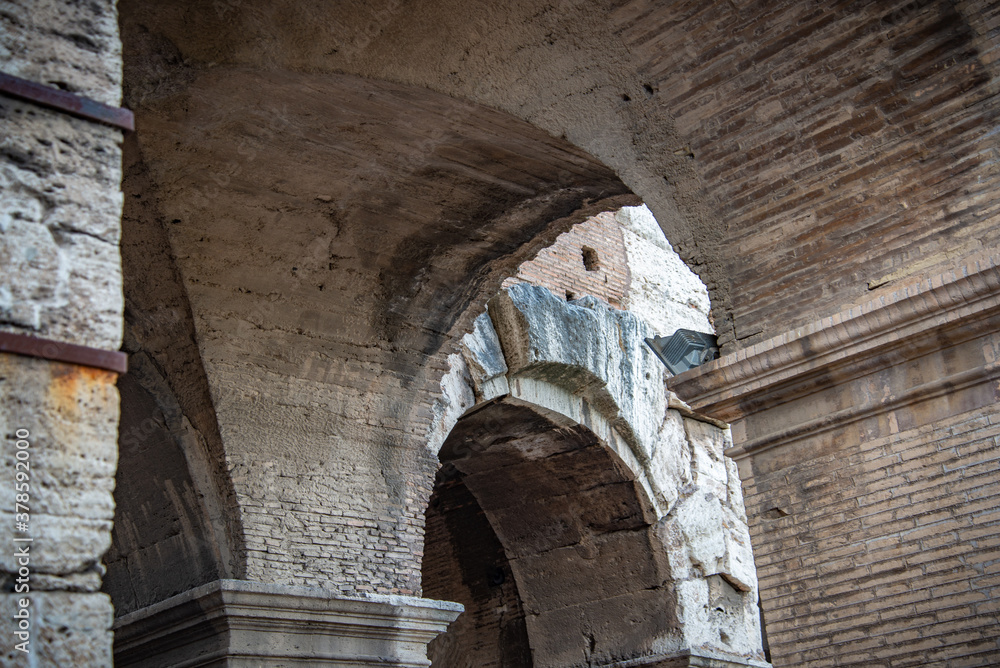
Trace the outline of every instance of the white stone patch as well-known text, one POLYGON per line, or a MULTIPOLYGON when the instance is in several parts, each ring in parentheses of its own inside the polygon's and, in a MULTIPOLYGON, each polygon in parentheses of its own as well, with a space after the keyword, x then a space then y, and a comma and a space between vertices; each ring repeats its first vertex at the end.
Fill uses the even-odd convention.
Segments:
POLYGON ((64 254, 55 241, 48 227, 42 223, 43 207, 41 202, 22 190, 5 191, 0 204, 0 264, 5 270, 0 277, 0 319, 35 330, 41 328, 41 313, 43 309, 60 308, 68 300, 68 264, 64 254))
POLYGON ((509 287, 488 304, 495 337, 483 337, 484 325, 463 347, 476 398, 484 396, 479 383, 495 383, 500 367, 497 357, 504 356, 510 400, 548 409, 588 427, 631 469, 653 507, 668 554, 686 646, 751 656, 761 650, 756 603, 757 581, 736 467, 723 454, 731 442, 728 428, 695 419, 686 411, 673 410, 663 385, 664 369, 641 340, 650 334, 650 326, 634 314, 613 309, 589 297, 567 303, 543 288, 522 284, 509 287))
POLYGON ((462 414, 476 403, 469 367, 462 356, 458 354, 453 354, 448 357, 450 368, 448 373, 441 379, 441 393, 432 410, 434 414, 427 439, 427 447, 436 456, 448 435, 462 414))
POLYGON ((660 485, 664 515, 669 514, 685 489, 693 483, 691 449, 687 440, 682 417, 676 411, 668 410, 663 417, 663 421, 647 465, 650 478, 655 481, 661 481, 665 484, 660 485))
POLYGON ((645 205, 637 207, 625 207, 616 212, 615 219, 621 224, 631 278, 627 308, 650 324, 658 335, 667 336, 682 328, 703 332, 715 332, 709 319, 710 304, 707 290, 698 276, 688 268, 669 244, 649 209, 645 205))
POLYGON ((508 368, 492 321, 487 313, 483 313, 474 321, 473 330, 462 338, 462 356, 468 366, 470 377, 474 387, 477 401, 482 402, 509 393, 509 386, 506 376, 508 368))

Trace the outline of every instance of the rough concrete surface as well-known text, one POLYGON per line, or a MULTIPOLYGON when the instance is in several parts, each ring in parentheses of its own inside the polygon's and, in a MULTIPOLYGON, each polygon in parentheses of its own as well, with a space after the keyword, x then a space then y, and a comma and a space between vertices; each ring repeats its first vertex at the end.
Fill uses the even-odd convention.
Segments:
MULTIPOLYGON (((3 353, 0 357, 0 432, 4 435, 3 470, 11 496, 3 508, 4 536, 32 539, 9 545, 0 561, 6 592, 0 599, 3 607, 4 666, 69 665, 94 668, 111 664, 111 599, 99 592, 104 568, 101 561, 110 544, 114 501, 112 495, 117 458, 118 395, 115 372, 3 353), (30 611, 26 651, 15 650, 15 610, 30 611), (14 485, 18 471, 26 475, 22 508, 14 507, 14 485), (27 548, 30 556, 15 556, 14 547, 27 548), (17 437, 29 446, 15 448, 17 437)), ((2 330, 107 350, 118 350, 122 340, 122 275, 118 250, 121 210, 121 131, 4 96, 0 100, 0 309, 2 330)), ((5 2, 0 5, 0 69, 6 73, 117 105, 121 94, 121 55, 114 2, 5 2)))
POLYGON ((96 0, 88 2, 75 2, 64 0, 5 0, 0 7, 0 68, 3 72, 49 86, 86 96, 108 105, 117 106, 121 99, 122 68, 121 51, 115 2, 108 0, 96 0))
MULTIPOLYGON (((112 665, 112 630, 113 608, 109 597, 101 592, 84 594, 54 591, 31 592, 30 603, 32 635, 28 653, 17 650, 10 641, 6 641, 0 662, 12 668, 33 668, 37 666, 77 666, 91 668, 102 668, 112 665)), ((17 595, 0 596, 1 631, 6 639, 14 639, 17 628, 14 616, 20 608, 17 595)))
POLYGON ((62 341, 113 350, 121 346, 122 282, 118 248, 121 205, 120 131, 90 123, 3 97, 0 101, 0 120, 6 130, 0 139, 0 187, 5 196, 0 201, 0 259, 6 269, 0 279, 0 325, 62 341))

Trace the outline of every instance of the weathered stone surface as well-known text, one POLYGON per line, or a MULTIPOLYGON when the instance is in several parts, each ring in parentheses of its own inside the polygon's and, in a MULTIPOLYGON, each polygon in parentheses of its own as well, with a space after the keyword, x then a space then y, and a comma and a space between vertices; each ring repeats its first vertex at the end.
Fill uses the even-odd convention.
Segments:
POLYGON ((615 219, 621 226, 630 274, 628 297, 624 307, 649 323, 656 334, 667 337, 679 328, 714 333, 710 318, 711 307, 707 290, 699 277, 677 256, 648 207, 644 205, 639 207, 624 207, 615 213, 615 219))
POLYGON ((106 668, 112 665, 112 625, 113 611, 110 598, 104 593, 41 592, 32 591, 28 596, 31 605, 21 608, 19 602, 25 595, 6 593, 0 596, 0 633, 5 639, 3 652, 0 656, 0 663, 11 668, 33 668, 37 666, 70 666, 84 668, 106 668), (17 650, 15 644, 23 641, 14 633, 19 630, 16 614, 23 609, 29 610, 30 635, 27 653, 17 650))
POLYGON ((96 0, 88 2, 75 2, 71 0, 4 0, 0 14, 0 70, 19 77, 86 96, 109 105, 117 106, 121 100, 122 63, 115 2, 111 0, 96 0))
POLYGON ((691 450, 693 482, 702 488, 726 502, 729 494, 728 486, 729 476, 724 451, 732 445, 728 430, 723 430, 713 425, 687 417, 683 419, 686 438, 691 450))
POLYGON ((449 356, 449 372, 441 379, 441 396, 435 403, 433 409, 433 418, 427 440, 427 448, 436 455, 451 428, 463 413, 476 403, 476 396, 473 391, 472 370, 466 363, 467 356, 454 354, 449 356))
POLYGON ((462 354, 470 370, 470 378, 478 403, 507 393, 510 389, 506 379, 508 369, 498 336, 488 313, 483 313, 474 321, 472 330, 462 338, 462 354))
MULTIPOLYGON (((110 544, 110 531, 114 508, 112 495, 117 454, 115 446, 118 394, 114 384, 115 373, 11 355, 0 355, 0 433, 8 435, 3 451, 3 472, 13 494, 16 466, 19 461, 28 468, 28 534, 35 540, 31 545, 31 569, 52 576, 68 576, 100 568, 100 560, 110 544), (15 448, 13 437, 19 430, 26 430, 29 447, 22 450, 15 448), (27 452, 26 459, 17 459, 18 452, 27 452)), ((14 508, 11 502, 0 511, 5 535, 11 536, 15 527, 14 508)), ((0 558, 0 565, 8 582, 17 569, 12 550, 5 550, 0 558)), ((53 588, 64 588, 54 579, 49 580, 53 588)))
MULTIPOLYGON (((69 665, 94 668, 111 665, 111 600, 98 592, 104 570, 100 560, 110 545, 118 411, 117 374, 92 368, 0 353, 0 431, 4 439, 2 472, 11 495, 0 513, 8 546, 0 559, 5 591, 29 585, 31 591, 0 596, 5 666, 69 665), (30 652, 14 650, 14 612, 22 598, 30 603, 30 652), (14 483, 16 472, 27 474, 23 508, 14 508, 14 483), (27 549, 29 557, 15 557, 14 545, 27 549), (16 449, 15 438, 22 438, 29 447, 16 449), (14 536, 32 540, 12 543, 14 536)), ((101 349, 118 350, 122 339, 122 281, 118 249, 121 209, 121 131, 0 95, 0 329, 101 349)), ((14 1, 0 4, 0 71, 116 106, 120 102, 122 65, 115 2, 14 1)))
MULTIPOLYGON (((122 295, 118 250, 121 209, 121 131, 4 96, 0 101, 0 193, 0 262, 7 269, 0 278, 0 322, 7 328, 26 330, 57 340, 115 350, 121 343, 122 295)), ((7 73, 88 95, 102 102, 118 104, 121 87, 121 61, 114 2, 45 2, 8 2, 0 16, 0 66, 7 73)))
MULTIPOLYGON (((905 343, 859 338, 871 351, 787 373, 788 342, 818 318, 878 321, 886 312, 851 313, 850 303, 887 300, 908 276, 941 285, 940 271, 1000 245, 996 152, 1000 63, 996 0, 821 4, 776 0, 763 6, 717 0, 702 3, 517 1, 503 5, 385 0, 347 5, 334 17, 316 0, 180 0, 164 3, 122 0, 133 101, 142 109, 134 170, 150 164, 149 214, 170 236, 160 252, 177 258, 189 349, 150 342, 167 376, 204 381, 180 384, 191 424, 209 440, 202 465, 228 497, 227 544, 242 575, 417 592, 421 517, 435 463, 426 445, 434 422, 439 434, 468 397, 461 372, 447 375, 460 338, 503 277, 564 229, 575 212, 634 191, 646 199, 680 252, 708 282, 724 347, 747 354, 718 374, 726 383, 761 382, 738 408, 762 417, 736 424, 736 442, 754 455, 743 459, 753 517, 778 548, 763 555, 778 578, 789 572, 783 554, 827 586, 809 589, 837 605, 817 611, 789 594, 777 629, 786 643, 810 624, 827 634, 786 660, 790 665, 819 661, 832 645, 848 649, 839 663, 996 662, 996 625, 991 619, 994 494, 996 323, 986 314, 905 343), (876 600, 880 634, 843 628, 837 616, 876 600), (787 380, 795 395, 776 401, 772 390, 787 380), (889 527, 862 545, 852 541, 875 526, 889 527), (805 540, 794 527, 817 527, 805 540)), ((1 326, 103 347, 117 346, 114 275, 103 223, 57 200, 46 184, 13 174, 1 260, 28 278, 0 286, 1 326)), ((118 70, 113 3, 5 2, 0 10, 0 63, 3 69, 116 103, 118 70)), ((731 466, 722 477, 711 439, 687 453, 654 451, 665 420, 629 430, 610 379, 556 388, 541 377, 507 374, 510 395, 592 428, 630 471, 642 473, 654 466, 700 483, 739 517, 731 466)), ((46 175, 43 157, 81 146, 71 134, 9 141, 3 132, 2 166, 46 175)), ((662 515, 686 501, 647 477, 640 484, 662 515)), ((54 117, 3 99, 4 126, 21 131, 21 121, 54 117)), ((104 204, 105 193, 67 186, 73 201, 104 204)), ((67 513, 88 499, 69 493, 49 506, 67 513)), ((824 346, 837 333, 831 320, 807 340, 824 346)), ((140 263, 132 276, 159 283, 140 263)))
POLYGON ((526 285, 516 285, 507 289, 490 303, 490 314, 499 336, 512 375, 540 379, 586 398, 614 424, 635 447, 643 449, 643 459, 655 440, 665 402, 662 367, 642 340, 651 334, 648 326, 632 314, 607 308, 591 298, 567 304, 545 289, 526 285))
MULTIPOLYGON (((464 378, 479 397, 479 383, 505 377, 510 394, 499 403, 494 398, 459 420, 440 453, 450 475, 459 475, 487 514, 508 557, 526 613, 527 632, 537 659, 553 666, 622 655, 625 646, 634 658, 672 638, 677 647, 707 647, 736 656, 759 658, 760 631, 756 605, 756 578, 739 486, 722 453, 730 443, 728 430, 670 409, 662 384, 663 370, 647 349, 628 344, 650 329, 633 314, 613 310, 590 297, 567 303, 544 288, 521 284, 507 287, 488 307, 498 337, 467 337, 463 360, 455 360, 447 377, 464 378), (564 434, 591 430, 623 464, 606 466, 571 464, 578 455, 560 439, 542 435, 557 424, 564 434), (625 597, 632 603, 657 591, 639 617, 655 623, 633 625, 614 603, 627 589, 639 588, 625 597), (652 629, 676 613, 685 619, 674 635, 652 629), (635 480, 625 493, 621 480, 605 477, 622 465, 635 480), (532 436, 532 422, 516 411, 536 411, 539 433, 532 436), (469 368, 491 368, 494 374, 459 375, 469 368), (640 504, 629 514, 627 499, 638 491, 640 504), (643 530, 659 520, 653 545, 643 530), (662 566, 649 556, 665 549, 662 566), (588 629, 582 640, 566 628, 588 629), (641 509, 652 501, 652 511, 641 509)), ((471 558, 458 543, 449 559, 471 558)), ((475 632, 467 624, 461 636, 469 643, 475 632)))
POLYGON ((0 98, 0 122, 5 130, 0 137, 0 259, 6 269, 0 277, 0 320, 5 328, 25 331, 61 341, 114 350, 120 346, 122 333, 122 283, 118 248, 121 208, 120 131, 5 98, 0 98))

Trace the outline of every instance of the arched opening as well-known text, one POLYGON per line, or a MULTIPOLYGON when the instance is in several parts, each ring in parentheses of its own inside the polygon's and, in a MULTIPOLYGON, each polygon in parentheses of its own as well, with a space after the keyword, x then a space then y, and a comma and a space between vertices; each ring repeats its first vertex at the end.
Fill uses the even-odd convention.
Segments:
POLYGON ((116 510, 111 547, 104 560, 107 570, 103 583, 103 590, 112 595, 118 617, 228 575, 230 553, 226 522, 215 486, 207 480, 213 468, 204 460, 197 433, 186 420, 164 381, 151 372, 150 360, 133 357, 131 373, 118 380, 122 409, 119 445, 119 466, 115 492, 116 510))
POLYGON ((588 428, 542 408, 507 399, 487 404, 460 418, 439 453, 442 464, 427 513, 423 573, 424 595, 462 602, 467 610, 429 649, 434 666, 552 666, 597 663, 642 656, 679 631, 670 568, 662 541, 654 534, 655 512, 629 468, 588 428))
MULTIPOLYGON (((342 601, 373 595, 410 596, 406 613, 435 606, 420 597, 420 540, 436 462, 421 440, 442 362, 501 279, 572 224, 600 211, 638 201, 611 170, 569 143, 512 116, 424 89, 331 73, 272 72, 224 65, 192 71, 135 104, 141 130, 126 146, 124 255, 128 350, 150 363, 152 394, 166 409, 129 399, 122 405, 125 425, 140 424, 158 410, 171 413, 173 431, 160 442, 173 465, 149 472, 130 455, 121 460, 120 531, 126 531, 148 506, 160 509, 142 529, 150 536, 142 542, 118 535, 106 589, 121 606, 115 639, 122 664, 156 654, 183 661, 194 649, 181 630, 158 631, 156 647, 145 644, 161 610, 228 587, 227 578, 262 587, 308 587, 316 597, 342 601), (185 507, 177 506, 170 488, 183 474, 191 479, 185 507), (169 544, 207 550, 203 552, 171 551, 169 544)), ((422 645, 395 641, 370 652, 420 652, 422 645)), ((212 651, 229 652, 225 638, 212 651)))
POLYGON ((467 611, 430 648, 435 665, 577 665, 627 661, 629 665, 659 665, 708 651, 738 663, 761 655, 755 579, 736 467, 722 455, 730 437, 724 424, 702 420, 664 389, 665 369, 642 341, 654 332, 671 333, 679 326, 710 333, 712 326, 706 289, 673 251, 647 207, 626 207, 598 214, 571 228, 508 279, 449 359, 427 444, 441 462, 426 518, 423 577, 424 595, 462 602, 467 611), (601 265, 593 270, 580 262, 584 247, 600 254, 601 265), (580 298, 563 300, 572 290, 580 298), (508 572, 515 582, 501 581, 508 572))
MULTIPOLYGON (((508 483, 534 502, 538 513, 505 517, 508 500, 489 496, 485 477, 468 472, 434 484, 438 450, 427 446, 426 432, 438 418, 434 406, 460 338, 507 276, 574 224, 640 202, 612 168, 580 149, 574 138, 512 114, 428 87, 310 67, 264 68, 227 58, 207 64, 194 57, 159 81, 155 69, 175 57, 155 25, 158 10, 126 2, 123 12, 132 57, 132 93, 141 128, 127 152, 126 236, 142 240, 155 231, 160 248, 130 248, 125 277, 138 353, 184 361, 165 373, 180 386, 199 390, 183 416, 202 410, 207 419, 191 420, 212 460, 192 468, 219 467, 232 502, 231 576, 263 588, 304 588, 329 601, 384 595, 408 597, 407 614, 439 596, 434 585, 422 588, 420 554, 428 500, 435 495, 428 531, 480 535, 474 549, 460 541, 431 541, 455 553, 452 579, 468 590, 440 598, 497 603, 510 608, 501 625, 489 605, 468 616, 474 629, 492 629, 491 656, 473 654, 472 662, 560 664, 646 656, 696 645, 680 631, 671 579, 678 574, 654 526, 673 532, 671 509, 682 500, 666 451, 684 458, 684 417, 667 413, 661 370, 642 346, 648 325, 598 312, 591 296, 573 304, 572 322, 596 326, 605 337, 584 351, 600 370, 561 360, 546 367, 576 387, 559 389, 579 399, 564 414, 531 393, 545 391, 536 367, 509 376, 522 403, 546 409, 511 420, 538 427, 537 438, 570 449, 516 464, 534 477, 508 483), (185 318, 183 356, 154 334, 159 277, 142 263, 154 251, 167 259, 179 297, 172 304, 185 318), (561 544, 552 527, 576 527, 577 541, 561 544), (668 425, 671 446, 656 448, 664 424, 668 425), (586 572, 604 588, 571 579, 586 572), (547 488, 544 478, 563 481, 559 491, 547 488), (552 461, 570 467, 563 476, 552 461)), ((593 295, 596 285, 621 290, 622 266, 596 240, 576 247, 572 267, 591 281, 571 296, 593 295)), ((712 460, 712 531, 720 535, 724 512, 735 514, 724 463, 712 460)), ((142 658, 143 631, 159 622, 155 612, 126 620, 131 656, 142 658)), ((728 553, 708 555, 710 575, 738 571, 735 579, 752 589, 752 576, 727 564, 728 553)), ((709 585, 680 558, 691 606, 709 585)), ((750 657, 756 649, 745 637, 723 650, 750 657)), ((178 658, 191 651, 179 631, 171 631, 178 658)), ((186 40, 174 33, 176 15, 162 17, 183 53, 186 40)), ((499 443, 482 460, 515 454, 499 443)), ((712 638, 702 644, 718 645, 720 633, 709 623, 712 638)), ((122 477, 140 470, 123 460, 122 477)), ((169 507, 167 490, 159 489, 161 505, 169 507)), ((449 472, 466 465, 449 459, 449 472)))

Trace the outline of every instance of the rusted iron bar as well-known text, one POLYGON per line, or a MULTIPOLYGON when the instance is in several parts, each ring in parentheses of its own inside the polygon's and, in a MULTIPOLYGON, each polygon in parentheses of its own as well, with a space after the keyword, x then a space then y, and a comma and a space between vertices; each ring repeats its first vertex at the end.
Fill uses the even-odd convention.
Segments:
POLYGON ((85 97, 40 84, 4 73, 0 73, 0 93, 15 98, 27 101, 84 119, 105 124, 128 131, 134 131, 134 115, 130 110, 107 105, 85 97))
POLYGON ((113 371, 123 375, 127 370, 127 354, 117 351, 111 351, 51 340, 38 337, 7 332, 0 332, 0 352, 9 353, 113 371))

